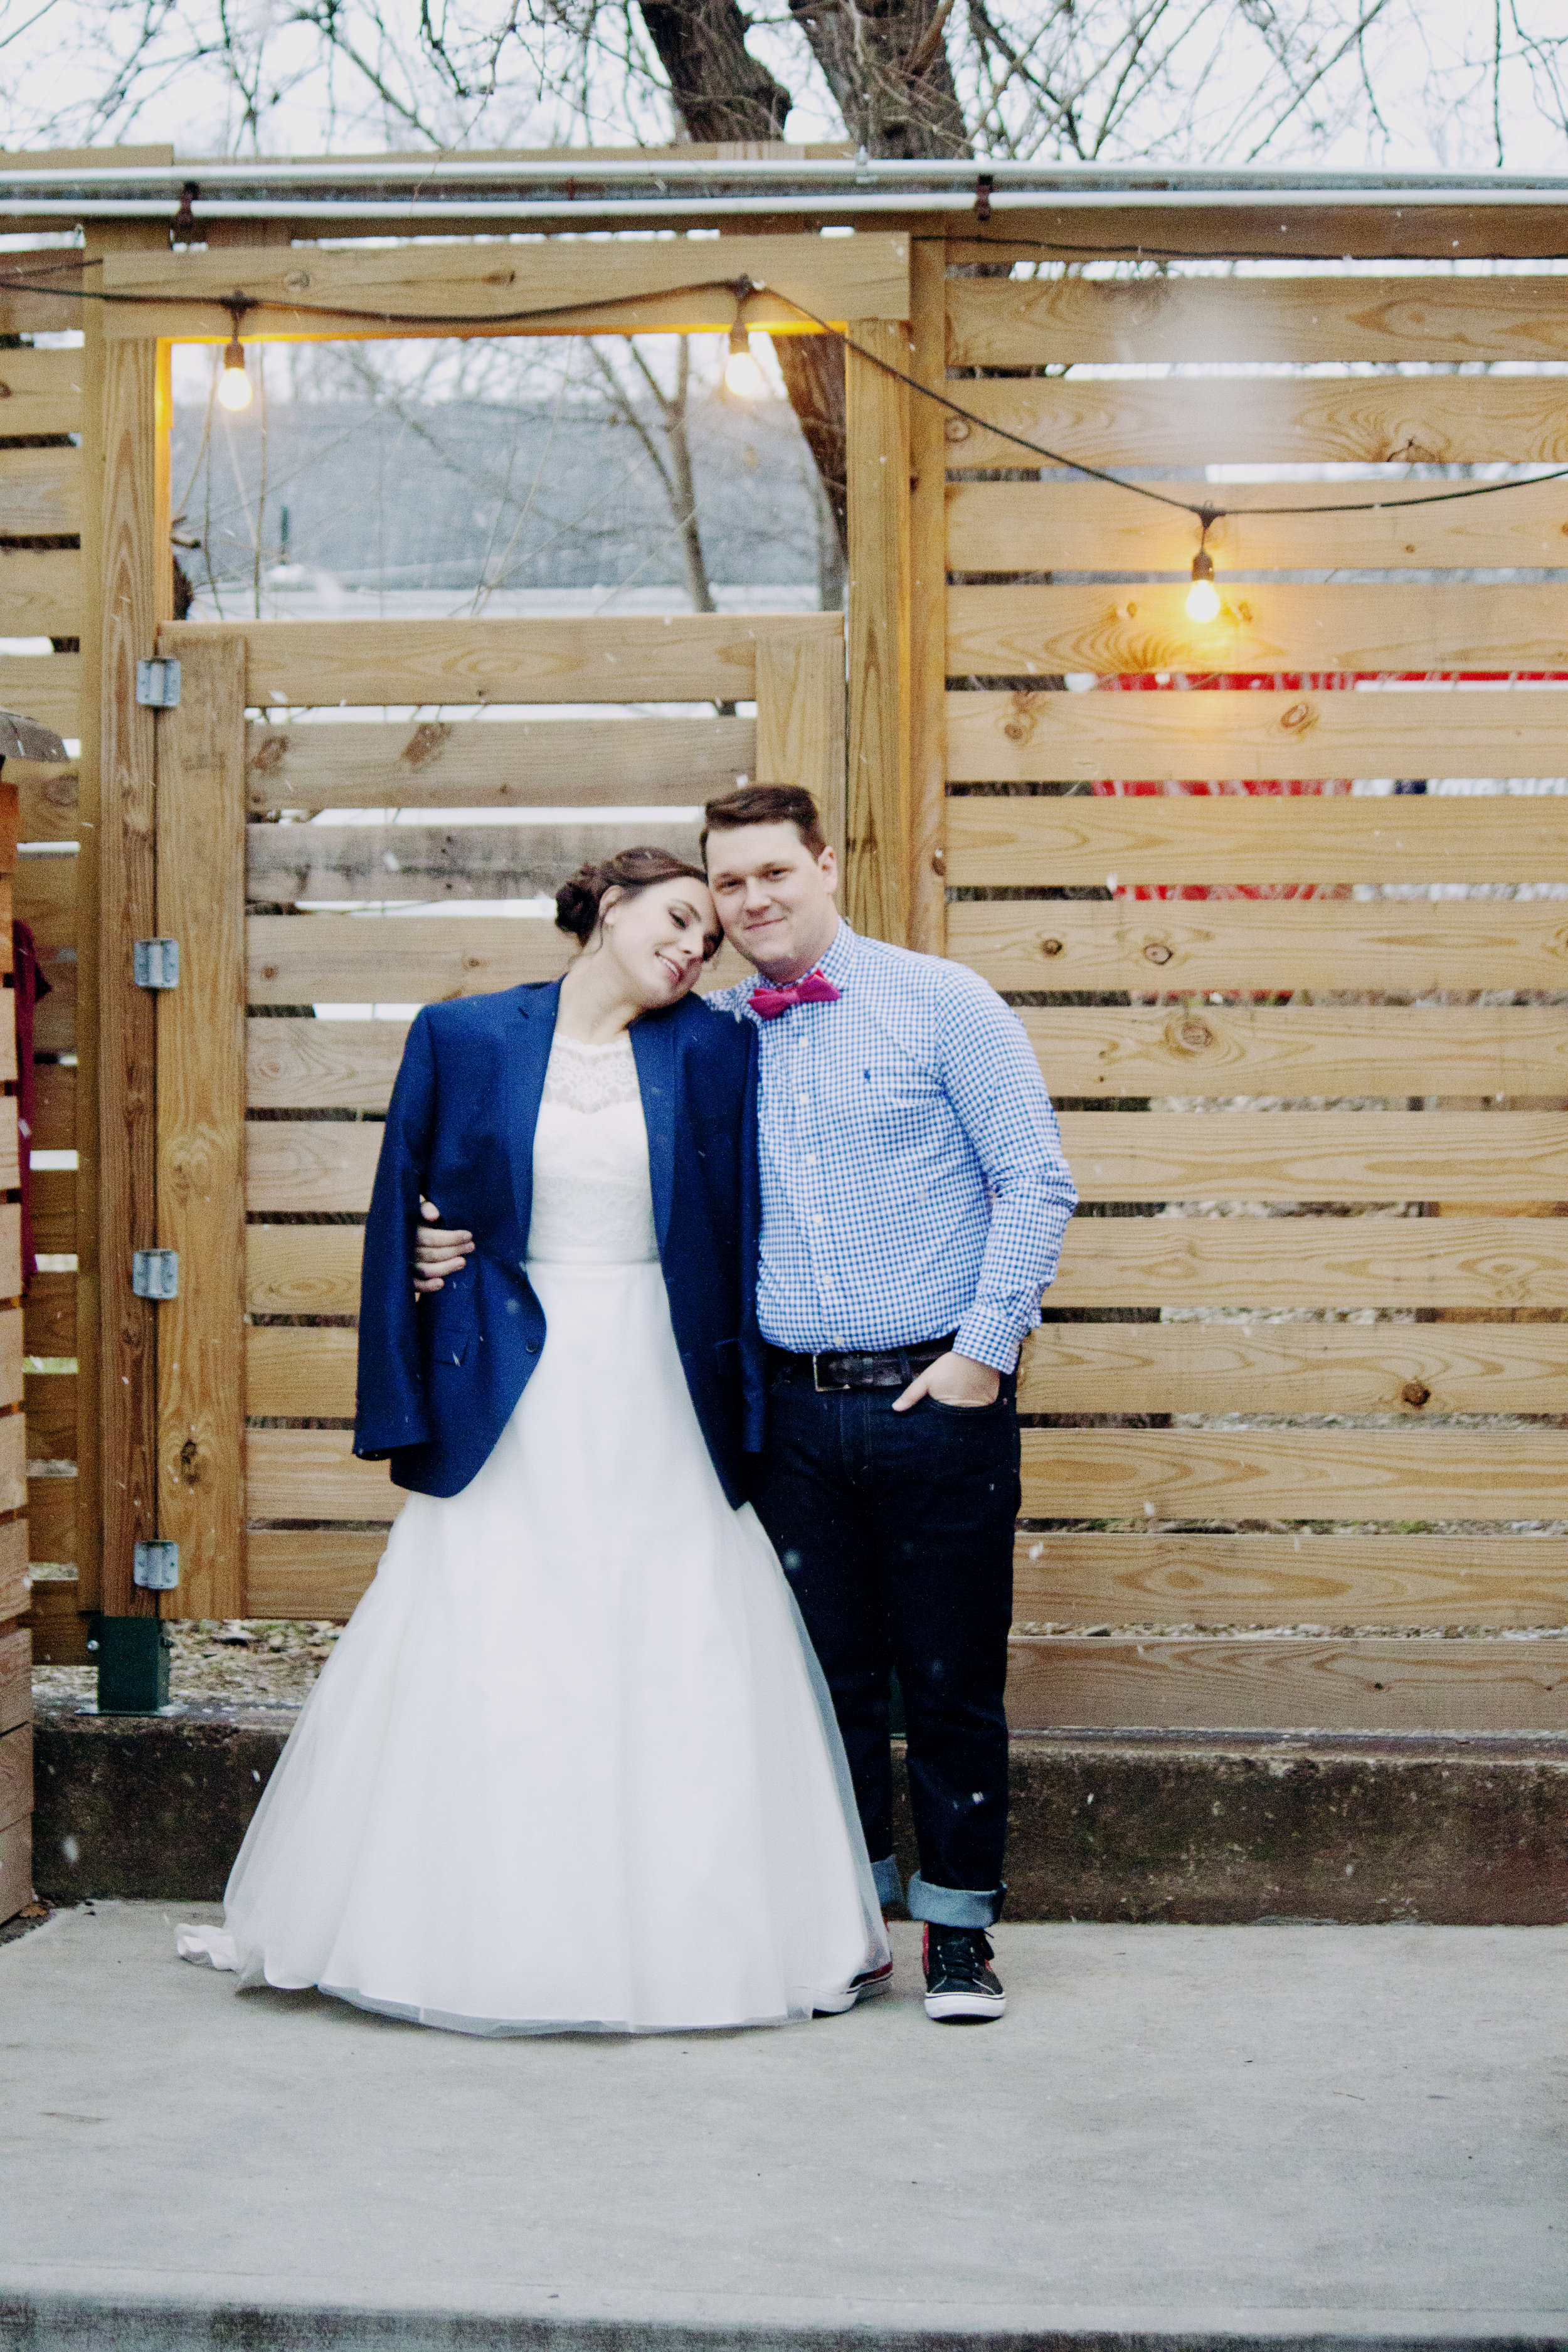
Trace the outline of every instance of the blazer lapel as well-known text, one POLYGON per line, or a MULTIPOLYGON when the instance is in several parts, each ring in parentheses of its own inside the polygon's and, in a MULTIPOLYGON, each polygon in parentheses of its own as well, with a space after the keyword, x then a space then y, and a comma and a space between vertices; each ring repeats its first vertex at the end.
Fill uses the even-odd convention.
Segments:
POLYGON ((558 1011, 560 981, 525 991, 519 1000, 520 1031, 517 1050, 507 1061, 510 1092, 506 1120, 515 1204, 524 1251, 531 1226, 533 1143, 558 1011))
POLYGON ((647 1131, 656 1234, 661 1256, 665 1254, 670 1221, 674 1182, 674 1148, 677 1110, 673 1023, 656 1013, 634 1021, 630 1033, 647 1131))

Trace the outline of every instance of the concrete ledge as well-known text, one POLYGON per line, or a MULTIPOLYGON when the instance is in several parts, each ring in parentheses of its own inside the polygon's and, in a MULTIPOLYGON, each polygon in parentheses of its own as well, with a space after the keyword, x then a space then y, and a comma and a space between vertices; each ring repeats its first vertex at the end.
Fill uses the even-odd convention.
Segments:
MULTIPOLYGON (((1239 1924, 1266 1919, 1528 1926, 1568 1922, 1568 1742, 1555 1736, 1377 1737, 1060 1733, 1018 1739, 1014 1748, 1008 1916, 1015 1920, 1239 1924)), ((40 1705, 36 1725, 35 1878, 40 1894, 56 1902, 116 1897, 217 1901, 232 1859, 294 1719, 294 1711, 191 1708, 152 1718, 97 1717, 67 1702, 40 1705)), ((900 1767, 900 1847, 912 1868, 900 1767)))

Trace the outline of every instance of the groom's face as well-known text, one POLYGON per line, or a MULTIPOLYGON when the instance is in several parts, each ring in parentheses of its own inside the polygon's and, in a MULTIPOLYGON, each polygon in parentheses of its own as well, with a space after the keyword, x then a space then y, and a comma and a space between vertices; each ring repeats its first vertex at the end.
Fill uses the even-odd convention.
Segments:
POLYGON ((727 939, 751 961, 767 974, 793 978, 810 970, 832 941, 838 922, 834 898, 838 883, 835 854, 831 846, 815 854, 802 840, 795 824, 785 822, 710 831, 706 847, 710 890, 727 939))

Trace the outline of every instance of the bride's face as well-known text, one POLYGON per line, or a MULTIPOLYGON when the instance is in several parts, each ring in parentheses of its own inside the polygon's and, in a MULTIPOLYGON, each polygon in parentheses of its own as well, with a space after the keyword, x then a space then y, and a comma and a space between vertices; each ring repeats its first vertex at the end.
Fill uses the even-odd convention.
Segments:
POLYGON ((600 917, 599 947, 618 967, 633 999, 647 1010, 672 1003, 689 992, 721 936, 712 898, 702 882, 679 876, 626 896, 606 896, 600 917))

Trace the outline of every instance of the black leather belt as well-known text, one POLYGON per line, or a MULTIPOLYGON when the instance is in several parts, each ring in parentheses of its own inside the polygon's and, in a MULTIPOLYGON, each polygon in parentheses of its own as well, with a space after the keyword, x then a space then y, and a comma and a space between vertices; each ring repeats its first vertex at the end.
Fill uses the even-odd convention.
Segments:
POLYGON ((790 1379, 810 1381, 818 1392, 828 1393, 864 1390, 901 1389, 937 1359, 952 1349, 956 1333, 941 1339, 879 1351, 827 1351, 803 1355, 769 1347, 770 1366, 790 1379))

